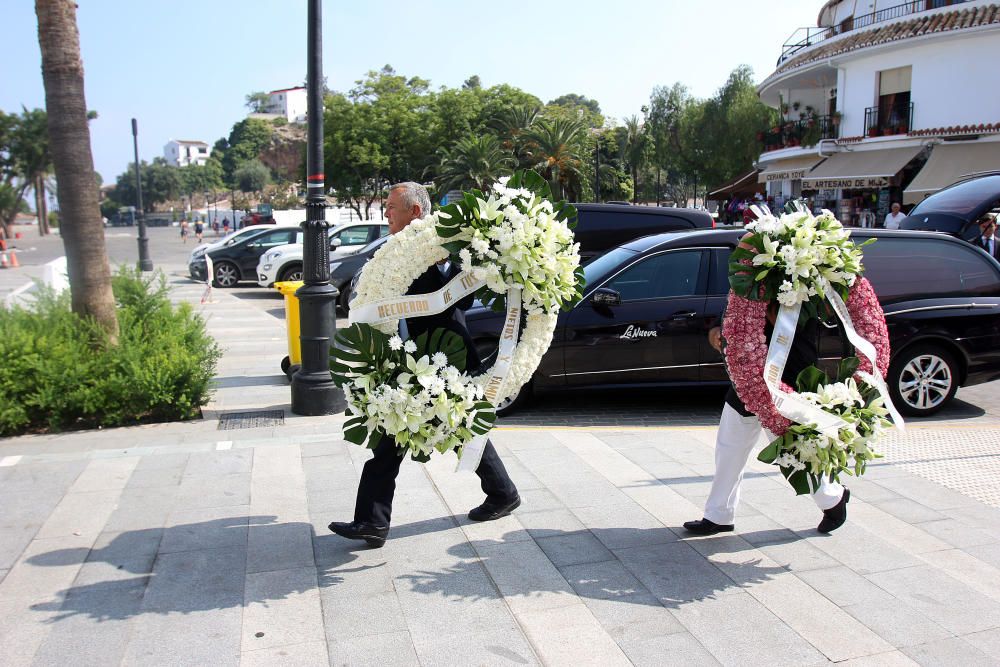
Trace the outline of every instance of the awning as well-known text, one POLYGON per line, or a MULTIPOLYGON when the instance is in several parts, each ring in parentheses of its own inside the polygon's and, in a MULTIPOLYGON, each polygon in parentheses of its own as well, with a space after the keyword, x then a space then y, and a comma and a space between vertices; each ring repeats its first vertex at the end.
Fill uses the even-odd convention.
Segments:
POLYGON ((809 155, 779 160, 768 163, 758 175, 758 183, 766 183, 771 181, 792 180, 800 179, 825 158, 815 155, 809 155))
POLYGON ((757 171, 754 170, 728 183, 709 193, 706 197, 711 198, 715 196, 730 196, 736 194, 750 194, 759 192, 763 193, 763 189, 758 182, 757 177, 757 171))
POLYGON ((917 203, 928 196, 958 180, 961 176, 978 172, 992 170, 1000 170, 1000 142, 956 142, 936 145, 932 150, 930 158, 911 183, 904 191, 903 200, 905 204, 917 203))
POLYGON ((922 146, 878 150, 858 151, 836 153, 815 169, 802 182, 802 189, 855 189, 888 187, 890 179, 900 172, 905 166, 923 150, 922 146))

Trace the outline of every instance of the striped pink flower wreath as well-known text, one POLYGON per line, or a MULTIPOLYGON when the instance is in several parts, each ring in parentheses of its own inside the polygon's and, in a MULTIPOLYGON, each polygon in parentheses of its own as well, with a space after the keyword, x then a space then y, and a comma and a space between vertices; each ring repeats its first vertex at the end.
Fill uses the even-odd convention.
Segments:
MULTIPOLYGON (((768 348, 765 330, 769 302, 746 299, 730 291, 722 332, 726 342, 725 357, 729 374, 735 390, 747 409, 758 416, 764 428, 777 436, 784 435, 792 422, 778 412, 764 381, 764 371, 768 348)), ((867 278, 858 277, 851 288, 846 304, 856 331, 875 346, 877 364, 883 376, 887 373, 890 355, 890 347, 885 317, 874 290, 867 278)), ((870 363, 862 354, 858 372, 872 372, 870 363)), ((795 389, 781 382, 781 390, 793 394, 795 389)))

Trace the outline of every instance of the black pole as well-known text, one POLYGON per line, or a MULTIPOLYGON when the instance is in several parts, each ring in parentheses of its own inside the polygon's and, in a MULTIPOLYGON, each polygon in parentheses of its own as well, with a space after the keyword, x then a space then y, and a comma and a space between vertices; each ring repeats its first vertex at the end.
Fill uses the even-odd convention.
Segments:
POLYGON ((599 190, 600 186, 600 178, 599 174, 600 170, 600 135, 596 133, 597 142, 596 140, 595 157, 595 203, 600 203, 600 194, 599 190))
POLYGON ((153 271, 153 265, 149 255, 148 240, 146 233, 142 200, 140 167, 137 144, 137 122, 135 118, 131 120, 134 149, 135 171, 137 193, 136 214, 138 217, 138 236, 137 241, 138 245, 139 267, 141 271, 153 271))
POLYGON ((291 381, 291 409, 293 413, 308 416, 325 415, 343 411, 346 405, 343 395, 333 382, 329 367, 329 350, 336 332, 335 303, 339 291, 330 284, 328 224, 324 217, 326 208, 323 144, 322 53, 322 23, 321 0, 308 0, 307 73, 308 116, 306 221, 301 225, 304 231, 303 252, 303 271, 304 285, 295 293, 300 302, 300 333, 302 365, 291 381))
POLYGON ((657 168, 657 193, 656 197, 657 201, 657 207, 659 207, 661 202, 661 179, 660 181, 661 175, 661 171, 659 165, 657 168))

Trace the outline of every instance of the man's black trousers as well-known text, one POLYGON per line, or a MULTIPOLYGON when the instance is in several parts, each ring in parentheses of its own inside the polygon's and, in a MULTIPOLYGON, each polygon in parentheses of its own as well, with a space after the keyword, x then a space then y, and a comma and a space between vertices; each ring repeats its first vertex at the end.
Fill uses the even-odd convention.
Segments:
MULTIPOLYGON (((399 450, 393 438, 384 436, 374 450, 374 457, 365 463, 359 485, 354 520, 382 527, 388 527, 390 523, 395 484, 406 450, 399 450)), ((480 478, 482 491, 486 494, 488 502, 502 504, 512 501, 517 495, 517 490, 491 442, 487 441, 481 462, 475 472, 480 478)))

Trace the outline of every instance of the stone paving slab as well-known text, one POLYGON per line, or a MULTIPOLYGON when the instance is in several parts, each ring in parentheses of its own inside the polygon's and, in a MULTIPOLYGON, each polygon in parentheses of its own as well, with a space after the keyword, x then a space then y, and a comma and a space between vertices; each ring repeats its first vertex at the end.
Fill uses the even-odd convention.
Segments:
POLYGON ((1000 660, 1000 488, 1000 433, 983 425, 993 412, 966 424, 922 423, 888 444, 888 455, 862 480, 853 480, 849 523, 828 537, 814 532, 820 514, 808 499, 796 498, 768 465, 750 463, 735 533, 691 539, 680 524, 698 516, 711 482, 714 434, 710 411, 684 416, 682 408, 649 416, 647 428, 636 424, 571 428, 572 410, 555 420, 551 410, 534 413, 538 426, 502 425, 491 436, 521 492, 524 505, 511 516, 485 524, 471 523, 464 514, 482 499, 477 479, 443 456, 424 466, 405 460, 398 480, 392 534, 384 549, 372 550, 329 534, 326 523, 352 517, 358 476, 370 453, 340 439, 341 417, 299 418, 288 411, 288 388, 273 367, 284 353, 283 322, 231 293, 215 289, 212 303, 199 304, 203 288, 173 275, 176 298, 197 304, 225 349, 214 399, 200 421, 0 440, 0 665, 124 664, 299 665, 748 665, 908 665, 997 664, 1000 660), (217 416, 231 409, 281 409, 284 425, 219 432, 217 416))

